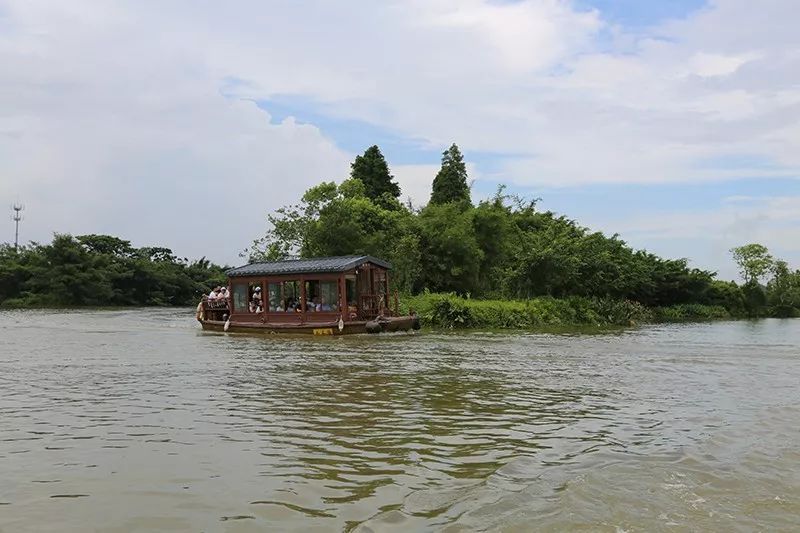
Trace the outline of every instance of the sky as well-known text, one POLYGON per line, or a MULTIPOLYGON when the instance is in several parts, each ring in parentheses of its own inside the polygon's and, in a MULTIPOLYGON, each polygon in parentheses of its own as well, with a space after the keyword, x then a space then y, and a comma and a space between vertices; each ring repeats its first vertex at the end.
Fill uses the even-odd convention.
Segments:
POLYGON ((298 0, 290 2, 185 0, 74 1, 0 0, 0 207, 10 206, 0 241, 13 241, 10 204, 25 204, 20 240, 48 242, 54 233, 107 233, 127 239, 137 246, 168 246, 180 257, 206 257, 218 263, 241 264, 240 252, 267 230, 266 213, 297 200, 305 189, 324 180, 345 180, 351 160, 373 143, 381 147, 404 193, 417 206, 426 204, 443 149, 455 141, 466 157, 475 201, 492 195, 500 184, 588 227, 620 236, 632 246, 718 272, 723 280, 738 276, 728 249, 748 242, 763 242, 774 254, 800 269, 800 45, 798 0, 676 0, 665 2, 634 0, 298 0))

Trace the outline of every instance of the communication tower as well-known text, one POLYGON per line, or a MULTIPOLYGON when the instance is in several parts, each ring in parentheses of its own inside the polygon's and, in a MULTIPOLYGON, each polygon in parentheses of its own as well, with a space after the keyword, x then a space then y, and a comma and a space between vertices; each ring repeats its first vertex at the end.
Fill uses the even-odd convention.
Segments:
POLYGON ((24 219, 21 213, 24 209, 24 205, 20 203, 16 203, 12 205, 12 209, 14 212, 11 219, 15 222, 15 240, 14 245, 15 253, 18 249, 19 223, 24 219))

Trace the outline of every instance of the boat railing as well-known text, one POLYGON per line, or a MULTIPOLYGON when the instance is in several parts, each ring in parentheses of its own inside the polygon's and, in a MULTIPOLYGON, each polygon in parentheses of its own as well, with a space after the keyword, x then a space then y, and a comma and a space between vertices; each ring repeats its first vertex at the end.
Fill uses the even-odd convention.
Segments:
POLYGON ((359 317, 363 320, 371 320, 380 315, 384 315, 391 314, 383 295, 366 294, 360 296, 359 317))
POLYGON ((206 310, 224 310, 228 309, 228 299, 226 298, 208 299, 208 297, 204 295, 202 300, 204 306, 206 310))

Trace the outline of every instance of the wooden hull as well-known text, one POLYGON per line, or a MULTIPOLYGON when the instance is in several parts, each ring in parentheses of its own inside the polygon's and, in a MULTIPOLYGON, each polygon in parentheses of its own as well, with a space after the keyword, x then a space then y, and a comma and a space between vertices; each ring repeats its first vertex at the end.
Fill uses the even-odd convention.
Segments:
MULTIPOLYGON (((341 331, 337 322, 294 324, 282 324, 231 322, 228 327, 227 333, 293 334, 324 335, 336 335, 407 331, 414 329, 419 329, 419 322, 417 316, 404 316, 380 318, 374 321, 355 321, 345 322, 341 331)), ((225 321, 207 320, 198 320, 204 330, 225 332, 225 321)))

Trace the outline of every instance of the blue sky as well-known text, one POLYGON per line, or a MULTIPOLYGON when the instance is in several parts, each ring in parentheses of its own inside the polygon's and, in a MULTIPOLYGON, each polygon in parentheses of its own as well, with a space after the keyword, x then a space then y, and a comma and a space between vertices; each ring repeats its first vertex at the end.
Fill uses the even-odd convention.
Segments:
POLYGON ((637 0, 582 0, 576 3, 579 8, 590 9, 595 9, 601 12, 604 18, 612 23, 631 28, 643 28, 656 25, 664 20, 687 17, 694 12, 705 7, 707 2, 700 0, 667 0, 663 1, 637 0))
POLYGON ((167 245, 181 255, 237 264, 238 252, 266 230, 266 213, 292 201, 321 179, 345 179, 351 160, 371 144, 380 145, 405 193, 418 205, 425 204, 443 149, 458 142, 468 162, 476 201, 493 193, 499 184, 598 230, 619 234, 632 245, 720 272, 723 279, 737 276, 727 250, 756 240, 800 268, 800 58, 797 54, 796 1, 688 0, 398 0, 394 2, 300 0, 292 3, 237 0, 226 5, 179 0, 166 4, 120 0, 93 6, 37 0, 0 0, 0 60, 7 67, 0 72, 0 201, 21 199, 28 205, 22 238, 47 241, 53 232, 118 234, 140 245, 167 245), (202 213, 228 205, 226 214, 197 230, 202 213))

